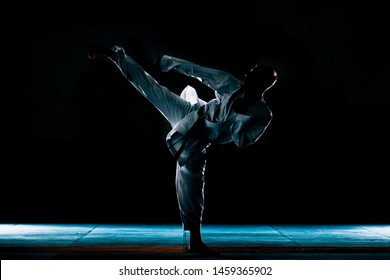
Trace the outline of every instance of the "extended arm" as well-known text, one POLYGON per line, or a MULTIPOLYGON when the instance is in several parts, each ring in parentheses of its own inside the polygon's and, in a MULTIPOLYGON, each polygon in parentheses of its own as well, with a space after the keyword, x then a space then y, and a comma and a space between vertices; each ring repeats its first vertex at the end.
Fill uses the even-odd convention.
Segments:
POLYGON ((241 86, 241 81, 225 71, 201 66, 185 60, 178 58, 166 55, 161 58, 160 66, 162 71, 167 72, 173 69, 183 74, 197 79, 212 89, 220 94, 230 94, 238 90, 241 86))

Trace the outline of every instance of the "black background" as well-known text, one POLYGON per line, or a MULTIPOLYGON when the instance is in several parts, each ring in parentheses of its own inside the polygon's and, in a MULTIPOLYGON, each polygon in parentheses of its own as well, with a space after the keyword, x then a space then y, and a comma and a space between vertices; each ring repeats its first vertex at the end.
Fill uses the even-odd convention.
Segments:
MULTIPOLYGON (((9 30, 10 39, 3 56, 10 65, 4 66, 10 76, 10 87, 3 91, 4 97, 12 96, 12 103, 3 102, 6 115, 3 130, 3 175, 0 222, 180 223, 175 191, 175 163, 166 149, 164 138, 170 128, 157 111, 109 67, 88 61, 87 52, 92 43, 119 44, 163 84, 178 92, 191 82, 205 99, 213 94, 198 84, 173 73, 156 73, 151 64, 156 55, 165 53, 182 57, 200 64, 223 69, 240 77, 247 68, 258 60, 266 61, 278 70, 280 80, 266 100, 274 115, 273 122, 260 141, 248 149, 240 150, 231 145, 210 148, 206 177, 206 203, 204 223, 389 223, 387 190, 389 185, 388 175, 389 137, 389 46, 387 42, 386 14, 381 7, 341 6, 322 1, 309 5, 283 4, 277 1, 259 1, 250 5, 194 4, 185 7, 158 5, 142 7, 147 24, 121 23, 109 24, 25 23, 19 31, 9 30)), ((95 19, 130 19, 141 10, 109 7, 96 13, 85 14, 95 19)))

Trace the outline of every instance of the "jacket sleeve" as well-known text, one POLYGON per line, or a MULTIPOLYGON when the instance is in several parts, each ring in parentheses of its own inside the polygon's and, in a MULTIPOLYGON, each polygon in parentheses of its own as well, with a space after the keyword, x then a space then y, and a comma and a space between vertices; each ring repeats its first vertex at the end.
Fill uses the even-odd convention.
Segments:
POLYGON ((245 148, 253 144, 258 141, 268 127, 272 120, 273 116, 271 111, 267 105, 264 100, 262 100, 253 106, 255 110, 248 114, 242 114, 236 113, 236 118, 235 124, 233 127, 232 136, 233 140, 237 147, 241 148, 245 148))
POLYGON ((230 94, 237 91, 241 87, 242 83, 241 81, 225 71, 201 66, 186 60, 166 55, 161 58, 161 71, 166 72, 173 70, 175 70, 182 74, 186 75, 199 80, 204 84, 220 94, 230 94))

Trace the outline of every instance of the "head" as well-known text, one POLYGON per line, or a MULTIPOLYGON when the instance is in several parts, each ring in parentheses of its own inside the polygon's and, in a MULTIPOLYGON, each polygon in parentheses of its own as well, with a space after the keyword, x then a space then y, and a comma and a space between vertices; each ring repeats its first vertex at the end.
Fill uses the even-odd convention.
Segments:
POLYGON ((271 67, 264 63, 261 62, 254 65, 246 74, 244 80, 244 87, 247 95, 255 95, 257 96, 263 93, 270 88, 276 83, 277 79, 277 72, 271 67))

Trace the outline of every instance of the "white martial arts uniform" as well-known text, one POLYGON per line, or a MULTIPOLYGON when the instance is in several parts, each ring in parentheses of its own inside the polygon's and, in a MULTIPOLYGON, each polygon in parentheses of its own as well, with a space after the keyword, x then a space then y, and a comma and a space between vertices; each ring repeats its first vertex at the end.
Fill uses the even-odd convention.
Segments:
POLYGON ((215 98, 206 102, 197 97, 196 89, 188 85, 182 92, 180 96, 172 92, 166 87, 161 85, 151 76, 133 59, 125 54, 121 47, 118 52, 119 58, 116 64, 130 83, 159 110, 171 125, 172 129, 168 134, 166 139, 169 150, 177 160, 176 183, 177 197, 182 221, 185 231, 193 225, 199 225, 202 221, 204 206, 204 195, 206 156, 206 150, 212 144, 225 144, 234 142, 237 147, 241 148, 249 146, 257 141, 271 122, 272 114, 264 99, 259 98, 257 102, 251 105, 245 114, 235 112, 233 106, 235 98, 240 98, 246 94, 242 88, 242 81, 223 71, 200 66, 185 60, 166 55, 161 58, 161 71, 165 72, 175 70, 183 74, 197 79, 215 91, 215 98))

